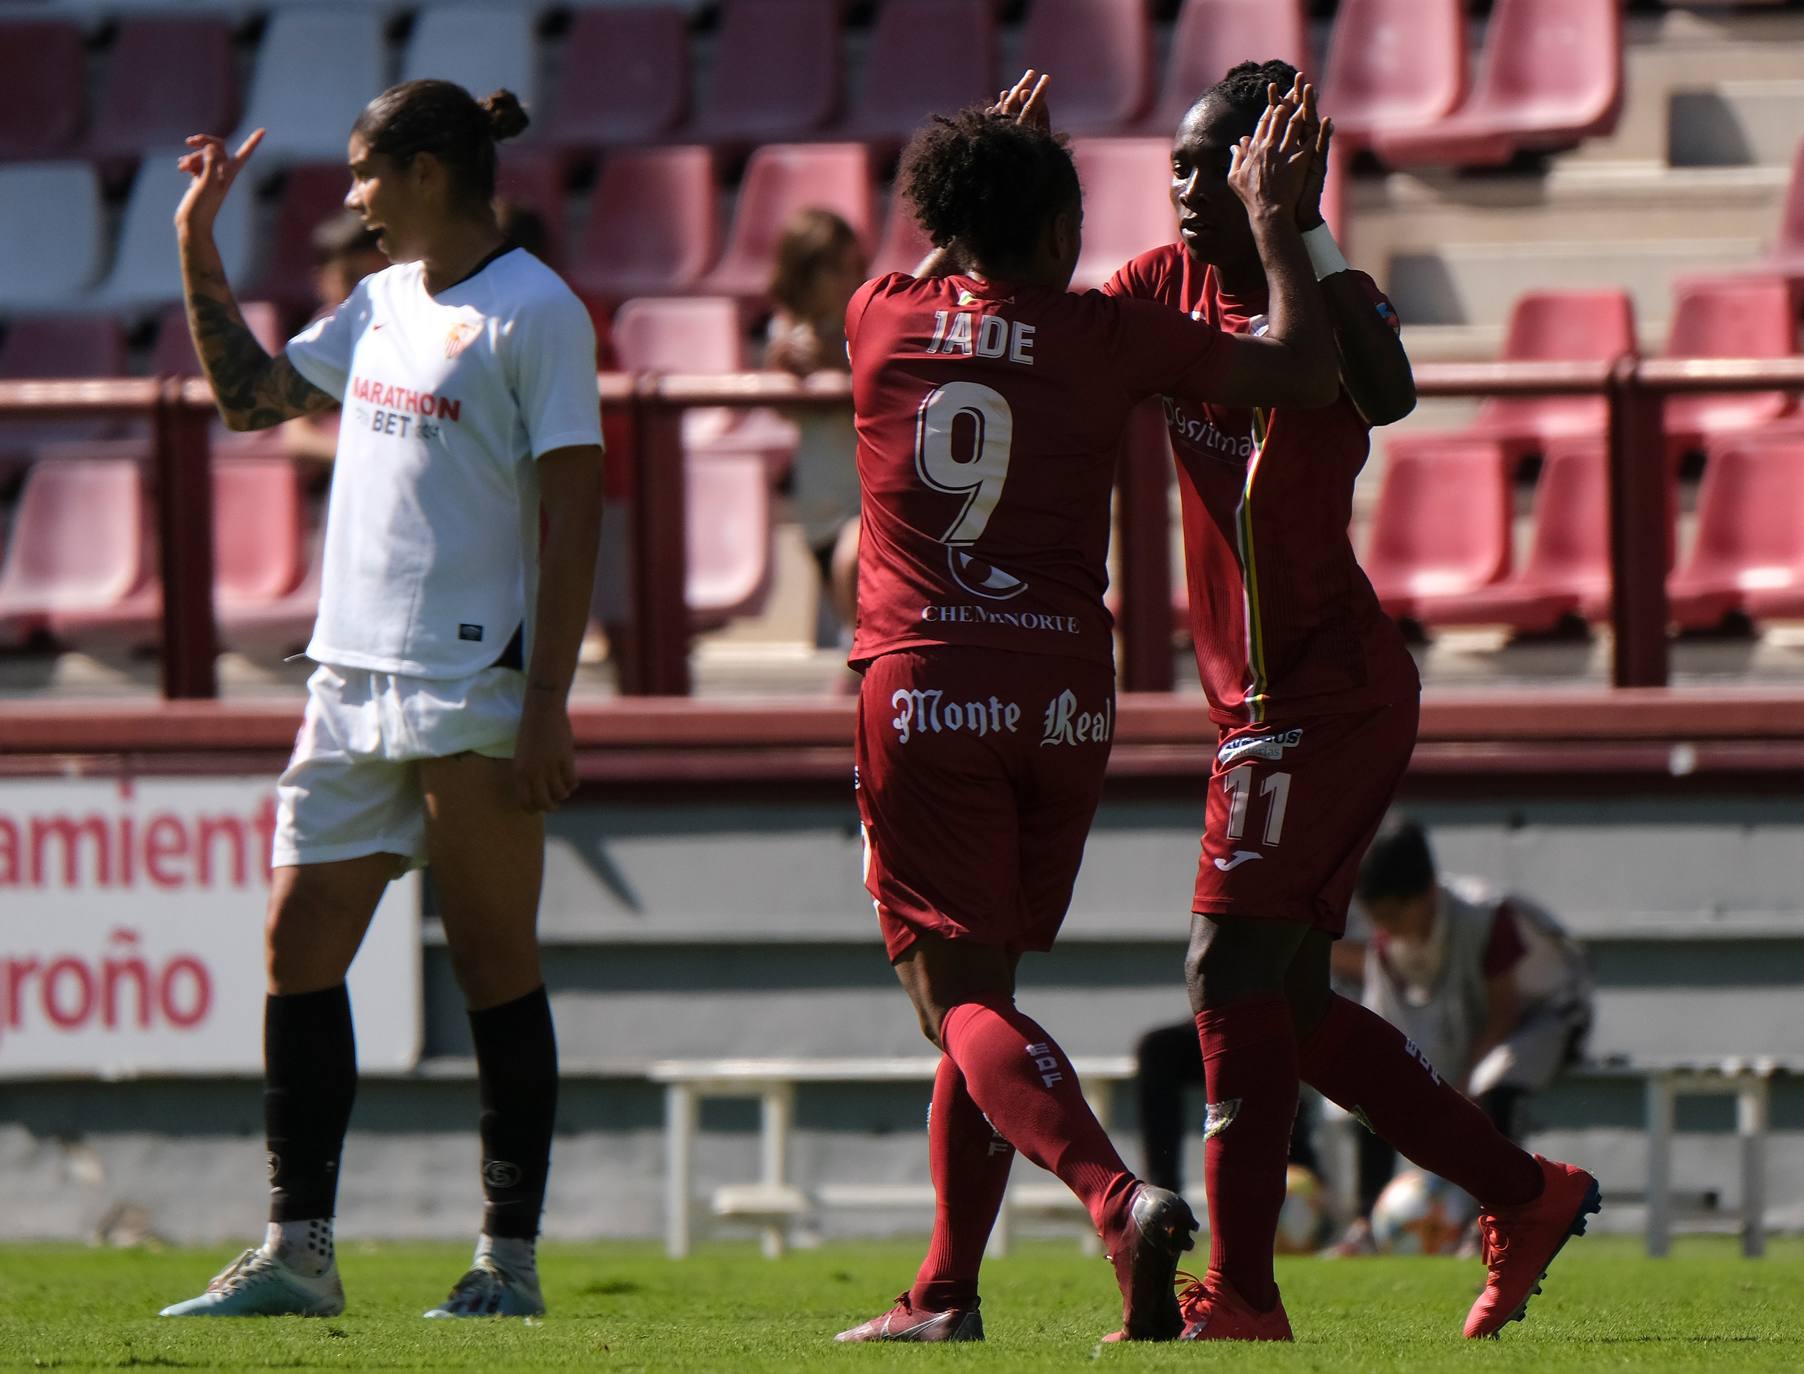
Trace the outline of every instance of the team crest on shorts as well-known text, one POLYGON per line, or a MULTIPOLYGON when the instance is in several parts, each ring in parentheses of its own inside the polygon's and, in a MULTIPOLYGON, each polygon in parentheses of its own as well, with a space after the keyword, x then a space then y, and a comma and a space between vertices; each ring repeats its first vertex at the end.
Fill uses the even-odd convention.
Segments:
POLYGON ((444 349, 446 358, 451 359, 456 357, 481 334, 481 327, 477 324, 466 321, 461 321, 452 325, 447 334, 444 349))

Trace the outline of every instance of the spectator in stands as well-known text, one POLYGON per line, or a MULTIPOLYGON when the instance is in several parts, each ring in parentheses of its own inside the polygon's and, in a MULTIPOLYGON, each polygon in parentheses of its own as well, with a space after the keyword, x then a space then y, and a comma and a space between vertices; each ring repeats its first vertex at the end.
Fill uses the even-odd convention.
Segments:
MULTIPOLYGON (((346 209, 317 224, 310 236, 318 317, 336 309, 364 278, 386 268, 390 263, 378 245, 377 236, 355 212, 346 209)), ((301 415, 284 427, 283 434, 288 451, 294 456, 329 465, 336 456, 340 413, 335 409, 318 414, 301 415)))
POLYGON ((395 265, 359 282, 346 300, 269 357, 244 323, 214 239, 213 222, 263 130, 230 155, 218 137, 193 136, 179 167, 192 178, 175 216, 190 332, 223 416, 234 429, 258 429, 345 403, 328 516, 319 616, 307 655, 317 662, 293 756, 279 783, 268 916, 264 1112, 270 1171, 270 1222, 262 1246, 244 1252, 197 1297, 164 1309, 167 1316, 337 1314, 345 1306, 332 1243, 339 1165, 357 1079, 347 972, 388 881, 430 861, 453 968, 469 1010, 480 1097, 483 1222, 472 1265, 429 1317, 528 1316, 544 1311, 535 1258, 556 1110, 557 1054, 536 932, 546 812, 575 789, 575 759, 566 703, 592 588, 601 498, 601 439, 593 334, 584 306, 549 268, 505 242, 493 213, 497 142, 526 128, 526 112, 506 90, 479 102, 452 82, 416 79, 383 92, 362 111, 349 136, 347 199, 395 265))
MULTIPOLYGON (((807 207, 793 215, 779 239, 769 292, 776 306, 769 325, 765 365, 803 377, 820 370, 848 371, 845 318, 847 303, 866 275, 867 261, 851 226, 831 210, 807 207)), ((790 417, 799 429, 791 473, 793 507, 819 572, 821 595, 816 644, 837 646, 854 622, 859 501, 855 431, 850 410, 805 408, 790 417)))
MULTIPOLYGON (((1561 1070, 1580 1059, 1592 1020, 1592 985, 1584 953, 1543 906, 1517 894, 1499 895, 1473 879, 1438 875, 1424 828, 1406 815, 1389 816, 1360 866, 1355 895, 1374 927, 1364 952, 1364 1004, 1403 1031, 1427 1060, 1471 1097, 1507 1137, 1521 1138, 1523 1099, 1548 1087, 1561 1070)), ((1361 1136, 1359 1216, 1336 1252, 1361 1253, 1370 1250, 1369 1214, 1395 1167, 1394 1150, 1369 1131, 1361 1136)))

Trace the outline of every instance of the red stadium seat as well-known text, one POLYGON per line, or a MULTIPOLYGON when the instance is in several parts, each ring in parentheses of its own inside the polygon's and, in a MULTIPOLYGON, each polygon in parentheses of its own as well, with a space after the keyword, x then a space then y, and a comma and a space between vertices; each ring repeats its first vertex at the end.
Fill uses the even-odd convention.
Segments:
POLYGON ((1388 613, 1432 625, 1442 609, 1456 615, 1459 599, 1501 582, 1510 571, 1512 506, 1508 456, 1503 446, 1490 441, 1450 438, 1436 444, 1389 452, 1363 566, 1388 613))
POLYGON ((696 135, 719 144, 741 147, 762 141, 801 137, 823 128, 839 112, 843 74, 838 0, 725 0, 711 67, 712 75, 694 125, 696 135))
POLYGON ((635 5, 624 7, 586 8, 575 11, 562 45, 561 68, 565 76, 540 130, 532 131, 559 146, 591 149, 657 138, 678 127, 689 111, 691 72, 686 23, 682 11, 667 5, 635 5))
POLYGON ((0 160, 69 156, 76 148, 85 120, 86 63, 81 29, 73 23, 50 19, 0 22, 0 86, 8 95, 0 110, 0 160))
POLYGON ((127 167, 144 151, 179 145, 186 136, 196 133, 228 134, 238 125, 239 97, 230 21, 204 16, 152 17, 123 19, 110 50, 88 141, 90 155, 127 167))
POLYGON ((1364 147, 1379 130, 1405 130, 1432 127, 1451 113, 1466 94, 1468 73, 1465 10, 1462 0, 1340 0, 1330 37, 1321 85, 1321 109, 1334 119, 1337 137, 1349 148, 1364 147))
MULTIPOLYGON (((1749 276, 1688 281, 1679 284, 1665 354, 1676 358, 1785 357, 1795 352, 1796 333, 1792 290, 1781 277, 1749 276)), ((1708 440, 1748 432, 1786 416, 1793 408, 1793 398, 1784 392, 1676 395, 1666 399, 1664 415, 1668 452, 1675 457, 1702 448, 1708 440)))
POLYGON ((835 211, 851 226, 868 253, 872 242, 875 213, 870 152, 861 143, 805 145, 766 145, 753 152, 741 185, 727 246, 720 263, 699 284, 704 291, 750 299, 763 298, 767 289, 778 241, 787 221, 801 208, 820 207, 835 211))
POLYGON ((318 303, 313 279, 314 259, 311 238, 315 228, 341 211, 350 186, 350 177, 343 160, 332 162, 305 164, 289 168, 279 194, 273 230, 256 287, 257 294, 278 301, 290 310, 311 312, 318 303))
POLYGON ((1622 0, 1495 0, 1477 78, 1469 99, 1449 117, 1426 129, 1377 132, 1371 147, 1389 165, 1499 166, 1519 153, 1565 149, 1614 128, 1623 103, 1623 39, 1622 0))
MULTIPOLYGON (((1506 361, 1610 360, 1637 351, 1632 305, 1626 293, 1618 290, 1528 292, 1518 298, 1512 310, 1502 357, 1506 361)), ((1543 450, 1549 442, 1562 438, 1603 435, 1608 421, 1606 400, 1600 396, 1497 397, 1484 401, 1469 426, 1449 433, 1403 433, 1389 440, 1388 451, 1393 455, 1459 438, 1483 438, 1503 445, 1514 463, 1543 450)))
MULTIPOLYGON (((304 498, 299 468, 281 455, 280 441, 267 434, 217 445, 212 463, 214 599, 217 616, 265 614, 297 588, 307 570, 304 498)), ((150 566, 132 593, 110 604, 52 607, 48 617, 49 632, 60 643, 91 647, 151 648, 161 640, 162 586, 155 566, 150 566)))
POLYGON ((1082 290, 1101 286, 1120 266, 1141 252, 1175 240, 1175 214, 1170 201, 1170 142, 1163 138, 1073 139, 1072 153, 1084 192, 1084 217, 1081 255, 1072 282, 1073 289, 1082 290))
MULTIPOLYGON (((1307 72, 1311 70, 1304 0, 1186 0, 1175 24, 1161 95, 1137 132, 1171 138, 1188 109, 1233 66, 1245 60, 1283 59, 1307 72)), ((1055 112, 1062 118, 1063 72, 1057 72, 1052 90, 1055 112)))
POLYGON ((1549 446, 1535 492, 1531 542, 1523 565, 1501 583, 1467 592, 1432 609, 1433 624, 1500 624, 1525 633, 1547 632, 1571 615, 1597 623, 1610 615, 1612 585, 1609 542, 1608 449, 1602 440, 1561 440, 1549 446))
POLYGON ((683 373, 727 373, 743 370, 745 361, 741 319, 736 301, 729 297, 686 297, 658 299, 637 299, 624 302, 614 316, 612 334, 615 351, 622 370, 632 372, 683 373))
POLYGON ((869 270, 872 278, 895 272, 911 273, 932 248, 932 244, 920 226, 911 203, 901 191, 891 191, 881 239, 871 261, 869 270))
POLYGON ((1057 127, 1068 132, 1107 134, 1130 130, 1145 112, 1153 94, 1153 37, 1146 0, 1032 0, 1023 28, 1017 65, 1055 74, 1050 93, 1057 127))
MULTIPOLYGON (((1508 361, 1609 360, 1638 351, 1632 303, 1624 291, 1608 289, 1587 291, 1545 291, 1524 293, 1513 306, 1503 356, 1508 361)), ((1482 404, 1469 432, 1500 440, 1520 454, 1530 453, 1554 438, 1600 434, 1607 424, 1607 402, 1600 396, 1495 398, 1482 404)))
POLYGON ((615 152, 605 157, 591 201, 585 231, 567 275, 575 288, 596 307, 637 295, 677 292, 691 289, 713 263, 718 251, 719 197, 712 154, 704 147, 674 147, 615 152))
POLYGON ((54 615, 106 611, 126 603, 147 584, 154 571, 142 463, 129 458, 91 459, 61 455, 34 464, 25 478, 4 563, 0 563, 0 644, 15 646, 49 629, 54 615))
POLYGON ((998 64, 996 27, 993 0, 884 0, 872 34, 869 60, 855 105, 843 127, 843 135, 892 146, 906 140, 933 113, 950 111, 995 98, 998 64))
POLYGON ((1766 267, 1770 271, 1786 277, 1795 287, 1804 286, 1804 141, 1801 141, 1795 155, 1778 237, 1766 267))
POLYGON ((734 617, 756 612, 768 594, 772 567, 770 487, 766 464, 756 453, 704 451, 688 454, 685 466, 687 566, 685 592, 692 624, 701 628, 720 625, 734 617))
MULTIPOLYGON (((622 304, 613 319, 612 335, 620 368, 630 372, 675 373, 730 373, 746 370, 748 360, 739 301, 731 297, 689 297, 630 300, 622 304)), ((684 448, 692 456, 700 452, 758 454, 773 477, 787 470, 797 439, 795 426, 768 409, 739 409, 723 407, 691 407, 683 413, 684 448)))
POLYGON ((1672 619, 1683 629, 1710 629, 1737 610, 1753 618, 1804 618, 1804 434, 1777 438, 1736 439, 1711 449, 1699 493, 1696 535, 1689 559, 1668 583, 1672 619))
MULTIPOLYGON (((21 316, 11 320, 0 348, 0 379, 19 380, 124 376, 126 369, 126 346, 120 323, 111 316, 21 316)), ((51 442, 102 438, 119 432, 121 425, 117 418, 101 417, 56 419, 10 419, 0 422, 0 486, 8 486, 21 473, 36 446, 51 442)))

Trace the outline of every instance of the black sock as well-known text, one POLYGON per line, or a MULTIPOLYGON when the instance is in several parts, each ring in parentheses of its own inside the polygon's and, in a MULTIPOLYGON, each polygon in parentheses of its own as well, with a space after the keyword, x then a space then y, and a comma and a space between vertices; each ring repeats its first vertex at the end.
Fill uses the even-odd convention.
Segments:
POLYGON ((278 1223, 334 1216, 339 1164, 356 1088, 356 1056, 351 1009, 344 984, 310 993, 267 996, 264 1043, 266 1067, 264 1107, 271 1190, 270 1220, 278 1223))
POLYGON ((481 1099, 482 1180, 485 1199, 483 1230, 487 1235, 530 1240, 537 1236, 546 1190, 557 1097, 557 1048, 547 993, 543 986, 515 1000, 495 1007, 469 1013, 477 1060, 481 1099))

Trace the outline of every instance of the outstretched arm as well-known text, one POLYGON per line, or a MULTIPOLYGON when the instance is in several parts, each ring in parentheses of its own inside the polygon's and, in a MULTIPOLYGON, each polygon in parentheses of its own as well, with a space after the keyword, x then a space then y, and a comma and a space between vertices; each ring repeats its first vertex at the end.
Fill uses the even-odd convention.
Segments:
POLYGON ((195 135, 186 141, 193 150, 177 163, 192 179, 175 215, 187 317, 194 346, 215 396, 221 415, 232 430, 263 429, 303 414, 327 411, 338 402, 297 373, 285 356, 271 358, 247 326, 233 294, 213 234, 213 223, 234 179, 263 136, 260 129, 252 133, 235 155, 228 155, 219 138, 195 135))
MULTIPOLYGON (((1366 421, 1373 426, 1387 425, 1405 417, 1415 408, 1416 393, 1411 366, 1392 319, 1380 314, 1364 284, 1350 271, 1335 249, 1329 267, 1339 266, 1319 279, 1338 356, 1341 383, 1366 421)), ((1332 119, 1323 119, 1308 180, 1298 208, 1298 226, 1308 241, 1328 232, 1320 207, 1333 131, 1332 119)))

